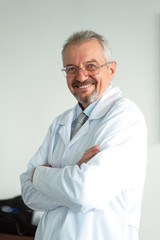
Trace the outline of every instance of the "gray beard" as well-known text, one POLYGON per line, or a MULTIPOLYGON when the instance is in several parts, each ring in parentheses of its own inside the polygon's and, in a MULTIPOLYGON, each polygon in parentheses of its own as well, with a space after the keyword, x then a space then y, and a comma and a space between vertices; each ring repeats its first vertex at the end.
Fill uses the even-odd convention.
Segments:
POLYGON ((83 105, 84 104, 90 104, 96 101, 98 97, 98 95, 96 91, 96 90, 91 94, 93 95, 87 96, 83 99, 82 99, 76 94, 74 95, 75 97, 78 101, 80 103, 83 105))

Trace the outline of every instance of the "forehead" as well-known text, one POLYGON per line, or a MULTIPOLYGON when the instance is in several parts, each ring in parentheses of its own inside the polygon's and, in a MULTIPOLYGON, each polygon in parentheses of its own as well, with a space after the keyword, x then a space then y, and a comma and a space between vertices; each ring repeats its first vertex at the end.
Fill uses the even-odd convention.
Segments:
POLYGON ((105 59, 104 56, 104 51, 102 45, 96 40, 91 40, 80 44, 76 44, 70 45, 65 49, 64 54, 64 65, 70 64, 74 64, 76 65, 87 62, 88 61, 96 61, 98 62, 105 59))

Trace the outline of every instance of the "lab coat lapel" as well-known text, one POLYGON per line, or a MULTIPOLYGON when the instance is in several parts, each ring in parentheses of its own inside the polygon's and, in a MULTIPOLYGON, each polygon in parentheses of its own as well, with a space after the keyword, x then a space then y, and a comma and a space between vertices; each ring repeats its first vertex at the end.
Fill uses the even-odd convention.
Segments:
POLYGON ((70 140, 70 136, 71 126, 72 125, 67 124, 63 125, 59 132, 60 135, 65 145, 67 146, 70 140))
POLYGON ((59 124, 63 126, 61 128, 59 132, 59 133, 66 147, 69 144, 70 140, 71 130, 71 126, 74 119, 73 120, 75 109, 74 107, 73 109, 68 111, 68 112, 63 115, 62 119, 61 119, 59 124))

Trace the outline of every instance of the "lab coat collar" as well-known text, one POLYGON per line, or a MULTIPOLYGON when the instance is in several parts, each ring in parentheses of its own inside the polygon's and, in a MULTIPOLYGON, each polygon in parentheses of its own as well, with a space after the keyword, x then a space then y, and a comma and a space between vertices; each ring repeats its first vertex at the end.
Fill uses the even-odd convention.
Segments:
POLYGON ((72 109, 67 111, 61 115, 59 123, 62 127, 59 132, 62 138, 65 145, 67 145, 69 142, 75 142, 89 130, 89 124, 90 120, 97 119, 98 119, 104 116, 108 111, 112 105, 117 99, 121 97, 121 92, 119 88, 117 87, 109 89, 106 94, 102 97, 93 110, 89 118, 89 121, 85 121, 87 122, 82 126, 81 131, 80 130, 71 141, 70 141, 71 129, 71 123, 76 119, 76 115, 77 105, 72 109))
MULTIPOLYGON (((119 88, 120 87, 111 87, 104 95, 99 101, 96 105, 92 112, 90 116, 90 119, 96 119, 100 118, 105 114, 106 114, 108 110, 109 110, 111 106, 115 101, 116 100, 121 97, 121 92, 119 88)), ((67 125, 74 121, 76 119, 77 115, 77 108, 78 102, 74 108, 67 111, 63 113, 60 119, 59 123, 62 125, 67 125)))
POLYGON ((117 87, 113 87, 115 88, 110 88, 106 93, 99 101, 93 110, 90 116, 90 120, 94 119, 98 119, 104 116, 108 111, 114 102, 118 100, 122 96, 121 93, 120 89, 117 87))

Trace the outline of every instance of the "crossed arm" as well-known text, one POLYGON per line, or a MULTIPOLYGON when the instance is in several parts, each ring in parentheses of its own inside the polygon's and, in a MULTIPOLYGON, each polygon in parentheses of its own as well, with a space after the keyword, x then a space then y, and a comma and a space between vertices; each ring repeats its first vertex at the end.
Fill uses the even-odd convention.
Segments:
MULTIPOLYGON (((82 157, 78 162, 77 165, 80 167, 82 163, 86 163, 99 152, 100 152, 99 146, 97 145, 95 146, 94 146, 87 150, 82 157)), ((32 183, 33 181, 33 179, 36 168, 35 168, 32 173, 31 180, 32 183)), ((43 165, 41 166, 48 167, 53 167, 50 165, 43 165)))
POLYGON ((110 201, 126 187, 131 187, 135 189, 139 188, 143 185, 146 159, 146 128, 142 119, 135 117, 129 110, 130 114, 126 112, 119 118, 112 119, 112 123, 103 125, 99 130, 98 134, 103 127, 106 133, 105 135, 98 135, 98 141, 95 142, 100 144, 100 150, 98 145, 92 147, 87 150, 75 166, 66 166, 63 168, 56 168, 53 166, 48 165, 48 151, 49 151, 47 142, 51 142, 51 134, 48 134, 48 138, 31 162, 29 163, 27 171, 21 175, 22 191, 22 195, 25 203, 31 208, 35 210, 52 210, 58 207, 62 206, 77 210, 83 209, 85 212, 92 208, 101 209, 103 205, 110 201), (123 121, 119 122, 121 118, 123 121))
MULTIPOLYGON (((60 206, 64 206, 72 203, 72 200, 68 200, 68 202, 67 203, 66 198, 60 197, 60 200, 64 201, 63 202, 57 201, 55 203, 53 196, 49 196, 52 190, 50 190, 49 182, 47 184, 47 188, 42 186, 45 181, 50 181, 49 179, 52 179, 53 173, 51 173, 53 169, 56 174, 57 177, 60 177, 63 171, 63 176, 61 176, 63 178, 66 173, 67 175, 66 170, 67 172, 69 171, 71 175, 72 173, 72 167, 67 167, 64 172, 63 169, 59 169, 52 167, 46 163, 47 164, 43 163, 41 159, 42 164, 38 166, 38 165, 33 169, 34 164, 30 164, 27 171, 22 174, 20 178, 22 187, 21 192, 22 190, 22 196, 24 201, 27 206, 34 210, 43 211, 53 210, 54 209, 60 206), (39 190, 35 185, 37 186, 37 181, 35 184, 34 177, 37 168, 43 168, 44 168, 44 169, 41 180, 43 179, 44 181, 43 183, 39 182, 39 190), (50 172, 52 176, 48 179, 48 175, 49 176, 48 172, 50 172), (44 192, 44 189, 49 191, 49 194, 44 192)), ((96 154, 100 152, 99 147, 100 146, 95 146, 87 150, 77 164, 78 165, 79 169, 82 164, 82 163, 86 163, 93 158, 96 154)), ((73 167, 74 171, 75 171, 76 167, 77 166, 73 167)), ((56 183, 55 182, 56 187, 58 187, 56 183)), ((75 204, 76 208, 77 204, 75 204)), ((51 185, 53 185, 52 182, 51 185)), ((71 205, 74 206, 74 204, 71 205)), ((39 157, 40 159, 40 154, 39 157)), ((58 182, 60 181, 59 179, 58 182)))

